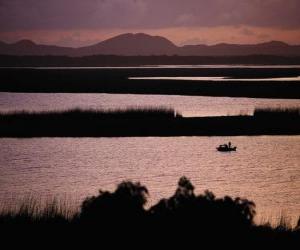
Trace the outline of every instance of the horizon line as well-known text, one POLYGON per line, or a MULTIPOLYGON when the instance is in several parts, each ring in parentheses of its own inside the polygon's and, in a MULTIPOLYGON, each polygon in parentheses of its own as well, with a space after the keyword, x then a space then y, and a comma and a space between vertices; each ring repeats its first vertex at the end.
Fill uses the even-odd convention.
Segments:
POLYGON ((152 38, 157 37, 165 39, 172 43, 172 44, 178 48, 180 48, 188 46, 203 46, 212 47, 220 45, 228 45, 245 46, 249 45, 252 46, 259 45, 263 44, 278 43, 284 44, 290 46, 300 46, 300 44, 290 44, 290 43, 279 40, 269 40, 264 42, 254 43, 230 43, 222 42, 211 44, 200 43, 198 44, 192 44, 178 45, 176 44, 171 40, 164 36, 156 35, 151 35, 146 33, 140 32, 134 33, 130 33, 126 32, 128 33, 121 33, 117 35, 113 36, 95 43, 83 46, 77 46, 79 47, 71 46, 64 46, 56 44, 46 43, 38 43, 36 42, 32 39, 24 38, 11 43, 0 40, 0 43, 3 43, 7 45, 15 45, 22 42, 26 42, 31 43, 38 46, 54 46, 64 48, 68 48, 77 49, 96 45, 114 38, 121 37, 119 36, 131 35, 135 36, 140 35, 144 35, 152 38))

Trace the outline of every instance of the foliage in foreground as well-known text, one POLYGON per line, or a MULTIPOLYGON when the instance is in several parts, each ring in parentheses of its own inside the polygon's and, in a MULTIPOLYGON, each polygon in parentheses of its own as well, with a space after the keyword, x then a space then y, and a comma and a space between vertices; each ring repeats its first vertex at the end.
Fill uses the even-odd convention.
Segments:
POLYGON ((157 234, 161 233, 166 234, 179 235, 184 238, 193 235, 201 235, 206 237, 239 238, 254 240, 265 240, 296 241, 300 240, 300 224, 294 228, 290 228, 286 224, 282 223, 276 227, 272 227, 268 224, 259 226, 254 224, 255 208, 255 203, 246 199, 236 198, 234 199, 228 196, 221 198, 216 198, 212 192, 207 191, 203 194, 197 196, 194 192, 194 186, 187 178, 183 177, 178 181, 178 186, 173 196, 161 200, 147 210, 145 206, 149 194, 147 188, 139 183, 125 182, 120 183, 114 192, 104 191, 100 190, 98 196, 89 197, 84 200, 78 213, 72 213, 64 206, 62 206, 57 202, 50 203, 43 209, 38 208, 33 200, 25 204, 15 211, 7 211, 3 210, 0 215, 0 225, 3 227, 17 225, 33 226, 38 225, 47 226, 58 226, 63 227, 64 225, 82 228, 97 228, 97 232, 111 230, 125 234, 130 232, 130 234, 142 232, 149 230, 157 234))

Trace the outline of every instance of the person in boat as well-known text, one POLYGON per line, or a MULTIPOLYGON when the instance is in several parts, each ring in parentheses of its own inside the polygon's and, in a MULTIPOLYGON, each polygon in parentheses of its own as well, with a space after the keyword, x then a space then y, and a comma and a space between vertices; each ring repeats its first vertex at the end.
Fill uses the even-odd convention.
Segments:
POLYGON ((228 144, 224 144, 220 145, 217 149, 220 151, 236 151, 236 147, 232 147, 232 145, 230 141, 228 144))

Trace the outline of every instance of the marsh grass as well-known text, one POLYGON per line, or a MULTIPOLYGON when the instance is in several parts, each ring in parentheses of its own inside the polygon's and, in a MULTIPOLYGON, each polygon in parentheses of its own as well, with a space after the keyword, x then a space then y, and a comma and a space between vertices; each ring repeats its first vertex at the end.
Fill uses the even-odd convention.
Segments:
POLYGON ((284 217, 276 227, 272 226, 268 223, 261 225, 255 224, 253 220, 256 213, 254 203, 246 199, 226 197, 218 198, 209 190, 200 195, 196 195, 192 184, 187 178, 182 177, 175 192, 171 197, 162 200, 147 209, 146 205, 149 194, 147 188, 139 183, 133 183, 129 181, 120 183, 114 192, 100 190, 97 196, 88 197, 81 203, 80 210, 75 214, 68 203, 59 201, 55 199, 42 206, 34 199, 30 199, 20 204, 19 209, 0 211, 0 229, 6 232, 12 232, 13 237, 17 239, 17 231, 28 239, 28 233, 34 242, 38 241, 37 236, 41 233, 46 240, 57 242, 63 240, 69 243, 81 239, 85 242, 89 241, 101 243, 109 236, 109 245, 114 241, 123 242, 122 238, 131 242, 139 242, 139 240, 148 244, 149 239, 161 242, 162 239, 170 244, 175 244, 179 242, 203 245, 207 243, 220 242, 224 245, 229 244, 235 244, 241 240, 244 245, 248 243, 260 245, 265 244, 276 246, 282 243, 284 247, 299 242, 300 236, 299 222, 297 227, 292 227, 284 217), (91 238, 92 234, 96 238, 91 238))
POLYGON ((0 137, 13 137, 17 138, 34 137, 133 137, 156 136, 202 136, 269 135, 292 135, 300 133, 300 122, 299 109, 278 110, 258 109, 255 111, 253 116, 244 115, 236 116, 212 117, 184 117, 178 112, 171 108, 165 107, 131 107, 133 108, 96 110, 90 109, 76 109, 57 111, 42 111, 34 112, 28 111, 4 112, 0 113, 0 137))
POLYGON ((17 117, 25 119, 28 118, 35 118, 40 117, 44 119, 78 118, 86 119, 87 118, 91 119, 100 118, 128 118, 132 119, 137 118, 167 118, 182 117, 181 113, 177 111, 172 108, 161 106, 156 107, 148 106, 143 107, 137 106, 131 106, 133 107, 114 109, 84 109, 78 108, 66 110, 42 111, 26 111, 24 110, 20 111, 4 112, 0 112, 0 118, 8 117, 12 119, 17 117))
POLYGON ((298 107, 282 108, 278 107, 280 108, 256 108, 254 112, 254 116, 256 117, 273 118, 286 118, 284 119, 293 118, 300 118, 300 108, 298 107))
MULTIPOLYGON (((64 199, 60 199, 54 198, 43 201, 40 199, 32 196, 25 198, 16 204, 12 205, 1 203, 0 210, 0 225, 11 224, 19 225, 20 224, 41 224, 39 223, 48 224, 62 224, 60 223, 69 224, 73 224, 78 222, 80 211, 80 207, 75 208, 73 204, 68 200, 64 199)), ((275 218, 265 218, 267 217, 260 218, 260 220, 255 226, 267 228, 276 231, 290 232, 294 232, 300 230, 300 216, 297 224, 293 223, 291 218, 283 212, 275 218)))
POLYGON ((29 196, 24 198, 20 201, 13 205, 9 204, 1 204, 0 211, 0 224, 15 224, 19 225, 42 224, 67 224, 72 222, 77 216, 78 211, 74 207, 69 200, 65 199, 50 198, 42 201, 42 200, 33 196, 29 196))
POLYGON ((300 215, 298 218, 290 215, 285 211, 282 211, 276 214, 268 215, 265 214, 260 216, 255 220, 256 225, 269 227, 278 230, 291 231, 300 229, 300 215))
MULTIPOLYGON (((174 201, 181 210, 185 206, 188 199, 193 199, 196 197, 193 192, 193 186, 189 187, 191 189, 185 190, 186 187, 179 186, 174 195, 169 198, 160 200, 159 202, 151 207, 145 204, 150 197, 147 189, 138 183, 122 182, 118 187, 114 193, 99 190, 99 197, 88 197, 82 202, 80 206, 74 204, 75 202, 67 198, 49 198, 43 199, 35 197, 31 195, 25 197, 18 202, 14 203, 0 203, 0 227, 4 225, 58 225, 62 224, 67 225, 80 225, 86 223, 81 221, 83 213, 91 219, 97 221, 97 216, 103 216, 107 208, 111 205, 109 201, 105 196, 109 195, 112 197, 115 195, 119 201, 113 204, 118 206, 117 210, 122 217, 126 212, 128 207, 126 207, 128 202, 139 203, 141 207, 146 207, 142 209, 151 216, 155 213, 154 217, 149 217, 154 220, 159 218, 163 221, 167 218, 161 210, 161 205, 166 202, 171 201, 170 205, 174 206, 174 201), (99 198, 104 199, 99 207, 99 198), (139 196, 140 188, 143 194, 140 198, 139 196), (131 188, 126 195, 126 188, 131 188), (92 210, 88 207, 97 205, 92 210), (121 197, 116 196, 121 194, 121 197)), ((269 234, 284 232, 300 234, 300 216, 297 224, 292 222, 292 218, 288 216, 285 212, 281 212, 278 216, 270 218, 261 217, 260 220, 249 224, 254 229, 265 231, 269 234)), ((198 196, 202 200, 204 208, 206 202, 219 206, 223 203, 230 201, 230 197, 226 196, 220 199, 216 198, 213 193, 207 191, 202 195, 198 196)), ((233 200, 237 206, 248 204, 252 207, 249 211, 254 217, 255 213, 255 204, 249 201, 238 198, 233 200)), ((198 213, 205 212, 194 204, 192 210, 194 212, 198 209, 198 213)), ((181 214, 182 210, 177 216, 173 218, 175 221, 182 216, 189 216, 189 214, 181 214)), ((226 214, 227 207, 225 205, 223 212, 221 209, 219 212, 226 214)), ((214 213, 207 210, 208 216, 212 216, 214 213)), ((248 211, 245 206, 242 212, 248 211)), ((210 209, 215 209, 213 205, 210 209)), ((228 214, 229 218, 233 214, 228 214)), ((215 223, 213 219, 211 223, 215 223)))
MULTIPOLYGON (((187 81, 167 80, 163 82, 155 80, 130 80, 129 77, 145 77, 150 76, 154 77, 181 76, 224 76, 238 78, 271 77, 294 77, 299 75, 299 69, 275 69, 271 68, 267 69, 222 69, 218 68, 202 69, 159 69, 161 68, 147 69, 140 68, 134 69, 79 69, 11 69, 0 69, 1 78, 6 80, 0 86, 0 92, 39 93, 92 93, 145 94, 199 96, 214 96, 237 97, 264 98, 277 98, 300 99, 300 84, 282 81, 275 84, 271 82, 261 82, 257 83, 247 82, 218 82, 204 81, 198 82, 187 81)), ((38 66, 41 67, 41 61, 38 66)), ((8 60, 4 60, 5 64, 8 60)))

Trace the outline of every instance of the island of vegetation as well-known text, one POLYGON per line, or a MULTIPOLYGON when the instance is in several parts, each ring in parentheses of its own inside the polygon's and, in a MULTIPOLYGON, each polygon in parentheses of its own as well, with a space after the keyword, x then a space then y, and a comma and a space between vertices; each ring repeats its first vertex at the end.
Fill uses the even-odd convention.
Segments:
POLYGON ((274 82, 269 78, 277 78, 300 77, 300 68, 273 68, 267 68, 225 68, 161 68, 157 67, 147 68, 95 68, 40 68, 36 69, 30 68, 0 68, 1 81, 0 88, 0 92, 44 93, 100 93, 121 94, 174 95, 197 96, 214 96, 237 97, 260 98, 300 99, 300 81, 291 81, 283 80, 274 82), (204 80, 198 81, 180 80, 164 80, 142 79, 131 79, 134 77, 226 77, 228 81, 220 81, 204 80), (264 81, 259 81, 255 82, 243 80, 243 79, 264 78, 264 81))
POLYGON ((152 136, 156 137, 179 136, 225 136, 254 135, 300 135, 300 111, 298 108, 282 109, 256 109, 253 115, 224 116, 218 117, 184 117, 173 109, 160 107, 156 108, 150 107, 136 108, 116 110, 80 110, 80 109, 61 111, 35 112, 19 111, 21 112, 0 112, 0 137, 141 137, 152 136))

